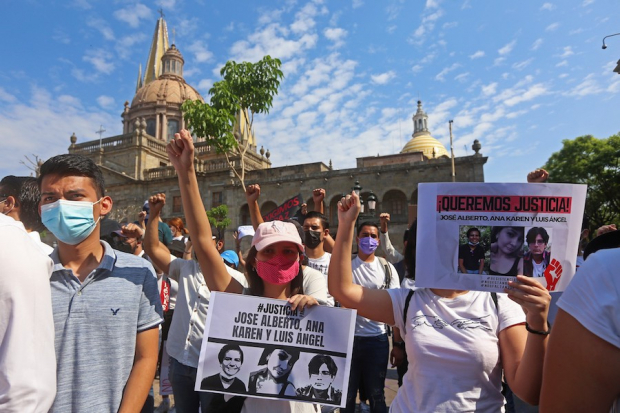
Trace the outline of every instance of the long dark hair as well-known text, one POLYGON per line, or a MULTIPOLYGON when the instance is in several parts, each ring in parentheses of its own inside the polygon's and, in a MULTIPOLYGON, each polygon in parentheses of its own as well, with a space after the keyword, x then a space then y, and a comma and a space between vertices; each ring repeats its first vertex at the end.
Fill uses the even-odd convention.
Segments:
MULTIPOLYGON (((255 264, 257 253, 257 251, 254 245, 250 249, 246 258, 246 277, 249 284, 250 294, 254 296, 263 296, 264 292, 264 281, 260 277, 256 271, 255 264)), ((300 261, 299 271, 296 277, 290 282, 291 296, 298 294, 303 294, 303 269, 300 261)))
POLYGON ((407 232, 407 244, 405 250, 405 256, 404 261, 407 272, 407 278, 415 280, 416 251, 417 224, 417 219, 411 225, 407 232))

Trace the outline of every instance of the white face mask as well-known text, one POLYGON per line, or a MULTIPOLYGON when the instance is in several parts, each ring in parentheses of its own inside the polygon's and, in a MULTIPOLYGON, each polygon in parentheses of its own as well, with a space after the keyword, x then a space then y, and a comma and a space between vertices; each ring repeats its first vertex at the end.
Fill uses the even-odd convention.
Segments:
MULTIPOLYGON (((14 208, 15 205, 14 205, 7 211, 2 213, 5 215, 8 215, 14 208)), ((6 202, 8 198, 2 201, 0 201, 0 204, 5 203, 6 203, 6 202)))

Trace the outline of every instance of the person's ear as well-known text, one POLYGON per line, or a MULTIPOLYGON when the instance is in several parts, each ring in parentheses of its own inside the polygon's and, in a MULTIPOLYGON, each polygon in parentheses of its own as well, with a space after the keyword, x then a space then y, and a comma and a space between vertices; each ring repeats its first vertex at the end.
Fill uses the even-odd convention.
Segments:
POLYGON ((4 210, 12 211, 14 208, 18 207, 16 199, 12 196, 8 196, 5 201, 4 204, 4 210))
POLYGON ((100 205, 100 216, 104 216, 111 212, 113 204, 112 198, 108 196, 104 196, 101 200, 100 205))

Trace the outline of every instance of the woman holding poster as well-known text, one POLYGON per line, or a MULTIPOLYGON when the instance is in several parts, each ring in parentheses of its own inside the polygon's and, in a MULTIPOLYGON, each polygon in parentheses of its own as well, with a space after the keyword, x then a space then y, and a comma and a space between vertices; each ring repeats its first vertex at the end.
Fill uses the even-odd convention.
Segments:
MULTIPOLYGON (((209 290, 251 295, 286 300, 290 303, 291 310, 301 309, 318 304, 317 297, 325 301, 327 291, 322 274, 318 273, 317 279, 307 283, 309 291, 304 291, 303 274, 300 261, 303 256, 304 247, 296 228, 293 224, 280 221, 267 222, 259 225, 253 238, 251 248, 246 259, 246 276, 250 286, 246 290, 239 282, 230 276, 212 238, 211 228, 205 212, 194 168, 194 145, 189 131, 182 129, 166 147, 170 159, 177 172, 180 190, 188 228, 192 236, 193 247, 209 290)), ((272 400, 248 397, 243 402, 241 412, 301 413, 316 412, 315 406, 311 404, 281 400, 272 400)), ((278 377, 285 380, 288 374, 278 377)))
POLYGON ((359 315, 398 327, 404 340, 409 362, 408 370, 391 406, 391 412, 448 412, 461 411, 494 412, 502 411, 504 399, 501 393, 502 370, 512 391, 530 404, 538 404, 542 378, 542 370, 548 334, 547 317, 551 297, 541 284, 529 277, 519 275, 516 281, 509 281, 510 289, 497 296, 497 305, 489 292, 421 288, 414 291, 404 289, 384 290, 370 290, 352 283, 350 253, 353 237, 354 225, 360 209, 359 197, 353 192, 338 203, 339 232, 332 255, 328 278, 330 292, 344 307, 357 309, 359 315))

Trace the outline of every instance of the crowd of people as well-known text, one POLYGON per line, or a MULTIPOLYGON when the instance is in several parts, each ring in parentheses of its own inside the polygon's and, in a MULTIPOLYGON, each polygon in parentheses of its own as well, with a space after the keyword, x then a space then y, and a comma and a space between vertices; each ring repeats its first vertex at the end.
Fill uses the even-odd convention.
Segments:
MULTIPOLYGON (((148 199, 134 222, 117 223, 107 218, 114 202, 106 193, 102 171, 91 159, 77 155, 56 155, 41 165, 38 178, 7 176, 0 185, 0 412, 283 412, 326 412, 343 403, 342 413, 353 413, 363 405, 372 412, 528 412, 538 404, 542 412, 606 412, 620 405, 620 255, 620 232, 612 225, 602 227, 592 242, 580 242, 579 270, 555 308, 549 290, 538 281, 550 263, 550 234, 542 227, 463 228, 456 272, 516 276, 503 294, 415 287, 417 226, 415 221, 403 235, 403 253, 392 246, 388 229, 391 215, 382 212, 378 221, 359 222, 360 198, 354 191, 338 201, 338 234, 332 234, 324 209, 325 190, 318 188, 312 194, 315 210, 301 209, 292 220, 264 222, 259 210, 260 184, 249 185, 245 191, 254 233, 248 252, 241 249, 243 234, 235 233, 235 250, 225 250, 222 232, 207 219, 194 167, 194 147, 190 132, 182 130, 166 147, 178 177, 185 218, 162 219, 166 194, 156 193, 148 199), (357 310, 346 400, 333 382, 342 372, 329 354, 316 354, 307 365, 308 385, 296 385, 289 377, 300 352, 290 347, 266 346, 247 382, 239 379, 246 352, 237 344, 224 344, 217 355, 218 373, 198 377, 200 353, 211 295, 214 291, 283 300, 295 311, 317 306, 340 306, 357 310), (398 368, 399 390, 388 409, 384 390, 388 364, 398 368), (157 374, 172 385, 155 408, 153 384, 157 374), (57 241, 54 249, 41 241, 40 231, 48 230, 57 241), (282 399, 250 397, 254 395, 278 396, 282 399), (222 390, 235 395, 207 391, 222 390)), ((546 181, 546 171, 538 170, 527 176, 530 183, 546 181)))

